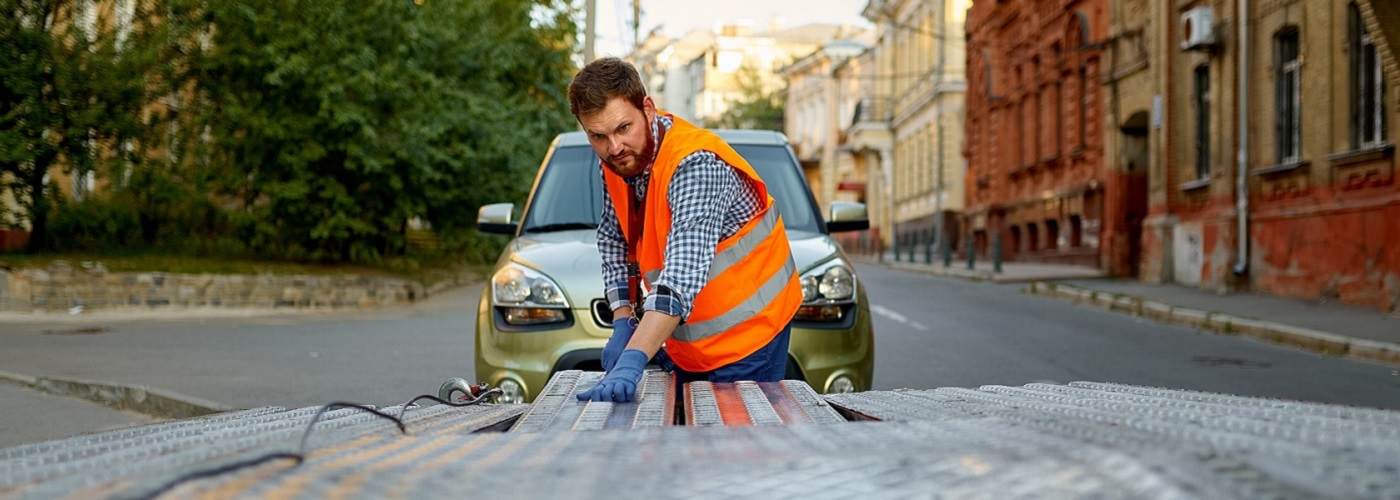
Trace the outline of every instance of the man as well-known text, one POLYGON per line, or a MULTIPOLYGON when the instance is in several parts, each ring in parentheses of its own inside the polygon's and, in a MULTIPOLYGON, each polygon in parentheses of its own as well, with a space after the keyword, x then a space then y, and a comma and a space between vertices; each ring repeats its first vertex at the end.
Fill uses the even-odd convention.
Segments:
POLYGON ((785 372, 791 321, 803 298, 785 231, 773 200, 752 167, 718 136, 655 108, 634 66, 613 57, 592 62, 576 75, 568 89, 570 108, 602 162, 605 204, 597 234, 607 299, 614 312, 613 332, 601 355, 606 374, 597 386, 578 395, 579 399, 626 402, 634 399, 645 365, 654 355, 664 368, 673 369, 679 381, 706 380, 716 382, 781 380, 785 372), (649 291, 643 300, 642 285, 649 291))

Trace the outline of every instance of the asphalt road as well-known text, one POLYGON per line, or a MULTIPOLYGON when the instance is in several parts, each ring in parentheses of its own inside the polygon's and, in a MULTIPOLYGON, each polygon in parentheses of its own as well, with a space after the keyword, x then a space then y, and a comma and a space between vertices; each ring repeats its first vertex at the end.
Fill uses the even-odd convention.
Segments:
POLYGON ((0 317, 0 370, 32 376, 46 376, 155 387, 235 407, 281 406, 290 408, 344 401, 378 405, 399 404, 419 394, 435 394, 441 383, 452 377, 472 378, 472 329, 479 286, 449 291, 412 306, 346 313, 283 314, 198 318, 189 315, 151 316, 64 317, 7 322, 0 317))
MULTIPOLYGON (((875 389, 1019 385, 1035 382, 1100 381, 1395 409, 1400 409, 1400 367, 1321 355, 1244 337, 1217 335, 1023 293, 1020 285, 997 285, 895 271, 876 265, 857 267, 875 311, 876 343, 875 389)), ((349 313, 271 314, 238 313, 202 318, 192 314, 0 318, 0 371, 161 388, 234 407, 282 406, 292 408, 347 401, 378 405, 398 404, 420 394, 434 394, 443 381, 452 377, 472 378, 472 328, 480 286, 471 286, 440 294, 413 306, 349 313)), ((67 424, 73 434, 139 422, 124 414, 82 417, 45 431, 0 411, 0 445, 61 437, 67 424), (17 428, 34 428, 34 438, 10 432, 17 428)), ((89 403, 71 404, 49 395, 23 400, 25 408, 50 405, 57 414, 111 411, 89 403)))
POLYGON ((975 282, 891 270, 882 266, 866 265, 857 268, 875 312, 876 350, 875 389, 1021 385, 1034 382, 1065 383, 1075 381, 1110 382, 1394 409, 1400 409, 1400 366, 1328 356, 1270 343, 1250 337, 1214 334, 1020 292, 1024 285, 975 282))

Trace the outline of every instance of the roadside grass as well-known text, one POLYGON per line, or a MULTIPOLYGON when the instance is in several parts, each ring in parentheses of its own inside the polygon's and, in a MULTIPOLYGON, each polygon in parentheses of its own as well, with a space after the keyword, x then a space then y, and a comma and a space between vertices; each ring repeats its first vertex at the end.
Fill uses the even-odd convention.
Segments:
POLYGON ((126 252, 74 252, 70 253, 0 253, 0 269, 46 269, 58 261, 66 261, 75 268, 91 268, 100 263, 109 272, 158 272, 176 274, 255 275, 354 275, 415 281, 426 287, 445 281, 469 280, 478 281, 485 280, 491 268, 491 263, 472 263, 443 258, 422 258, 400 257, 387 259, 379 265, 313 263, 285 261, 126 252))

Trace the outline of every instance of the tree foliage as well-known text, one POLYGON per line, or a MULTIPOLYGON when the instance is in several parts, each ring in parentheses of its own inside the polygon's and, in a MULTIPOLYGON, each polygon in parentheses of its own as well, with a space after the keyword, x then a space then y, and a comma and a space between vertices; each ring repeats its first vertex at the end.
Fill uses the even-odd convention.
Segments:
POLYGON ((786 103, 786 89, 767 84, 761 73, 755 68, 746 65, 738 69, 736 76, 741 98, 735 102, 718 118, 706 125, 713 127, 722 128, 784 130, 784 110, 786 103))
POLYGON ((257 255, 296 259, 372 261, 405 252, 410 221, 423 221, 447 241, 461 241, 471 234, 478 205, 523 197, 540 156, 556 133, 573 127, 564 92, 574 70, 575 10, 568 0, 172 0, 132 2, 142 9, 124 43, 114 30, 85 31, 70 19, 77 0, 6 0, 0 10, 0 80, 0 165, 16 182, 38 241, 43 241, 51 209, 62 209, 56 226, 89 236, 60 239, 75 244, 215 245, 219 240, 257 255), (56 200, 44 174, 60 165, 78 174, 97 170, 105 179, 102 197, 75 203, 56 200), (92 221, 104 212, 106 223, 92 221))
POLYGON ((472 226, 476 206, 504 196, 519 197, 550 138, 571 125, 563 92, 572 73, 572 13, 566 4, 525 0, 477 1, 429 0, 419 7, 406 0, 205 0, 213 37, 194 65, 200 113, 192 129, 200 132, 201 154, 208 157, 221 196, 239 210, 246 239, 259 249, 298 258, 368 261, 404 251, 409 220, 420 219, 442 232, 462 231, 472 226))
POLYGON ((162 87, 161 74, 168 74, 171 53, 165 41, 179 38, 171 33, 179 25, 150 22, 164 14, 160 2, 139 2, 129 23, 120 23, 112 16, 98 16, 91 3, 68 0, 8 0, 0 4, 0 86, 0 170, 9 175, 9 187, 24 208, 32 229, 31 245, 43 248, 49 246, 48 217, 54 204, 53 187, 48 185, 55 166, 80 179, 105 167, 120 168, 132 161, 128 145, 152 125, 142 111, 162 87))

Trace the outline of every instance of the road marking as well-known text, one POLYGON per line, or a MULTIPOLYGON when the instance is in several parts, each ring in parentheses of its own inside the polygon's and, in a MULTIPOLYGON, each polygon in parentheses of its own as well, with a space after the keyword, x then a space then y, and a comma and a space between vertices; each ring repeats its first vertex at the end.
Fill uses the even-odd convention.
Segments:
POLYGON ((896 312, 877 305, 872 307, 872 311, 879 315, 887 317, 902 324, 908 324, 908 318, 896 312))
POLYGON ((908 325, 917 330, 922 331, 930 331, 929 327, 916 321, 911 321, 905 316, 892 310, 886 308, 882 306, 876 305, 871 307, 872 311, 877 314, 888 318, 901 324, 908 325))

